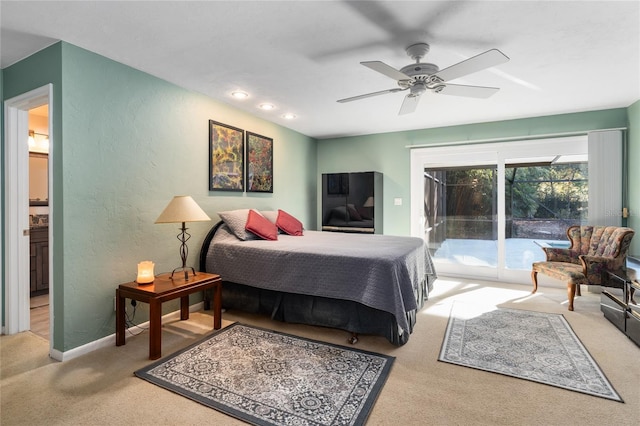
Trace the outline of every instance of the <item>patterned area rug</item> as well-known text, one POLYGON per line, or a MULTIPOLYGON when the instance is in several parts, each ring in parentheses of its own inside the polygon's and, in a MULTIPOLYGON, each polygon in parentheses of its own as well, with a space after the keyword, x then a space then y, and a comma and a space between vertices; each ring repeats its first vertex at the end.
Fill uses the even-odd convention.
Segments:
POLYGON ((135 372, 138 377, 247 422, 259 425, 359 425, 364 423, 388 375, 395 358, 383 355, 321 342, 240 324, 234 323, 200 342, 135 372))
POLYGON ((462 304, 454 304, 439 357, 439 361, 465 366, 533 381, 613 400, 623 402, 606 377, 572 330, 563 315, 510 309, 498 309, 487 312, 474 311, 474 307, 462 304))

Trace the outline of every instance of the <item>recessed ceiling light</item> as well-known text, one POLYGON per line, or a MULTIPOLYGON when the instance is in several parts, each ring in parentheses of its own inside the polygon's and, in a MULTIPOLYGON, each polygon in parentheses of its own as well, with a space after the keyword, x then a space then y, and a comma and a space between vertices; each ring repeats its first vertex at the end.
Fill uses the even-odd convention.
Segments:
POLYGON ((236 98, 237 99, 245 99, 249 97, 249 95, 248 93, 243 91, 238 90, 231 93, 232 97, 236 98))
POLYGON ((267 103, 263 103, 259 105, 259 108, 265 110, 271 110, 275 109, 275 106, 273 104, 267 103))
POLYGON ((290 120, 293 119, 297 118, 297 116, 295 114, 291 113, 286 113, 282 115, 282 118, 290 120))

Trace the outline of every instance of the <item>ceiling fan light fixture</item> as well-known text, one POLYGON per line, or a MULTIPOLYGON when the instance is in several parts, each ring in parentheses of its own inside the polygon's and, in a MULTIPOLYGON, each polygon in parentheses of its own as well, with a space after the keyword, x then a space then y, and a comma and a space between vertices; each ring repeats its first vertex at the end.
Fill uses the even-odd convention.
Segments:
POLYGON ((412 87, 411 85, 410 92, 411 96, 419 96, 426 92, 427 88, 424 82, 420 81, 416 81, 412 87))

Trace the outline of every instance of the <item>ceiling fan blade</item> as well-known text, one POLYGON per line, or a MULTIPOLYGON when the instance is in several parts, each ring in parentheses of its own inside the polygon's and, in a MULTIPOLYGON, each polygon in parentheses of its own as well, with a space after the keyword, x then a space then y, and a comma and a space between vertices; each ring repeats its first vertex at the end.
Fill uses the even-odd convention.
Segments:
POLYGON ((439 71, 435 75, 443 81, 448 81, 498 65, 509 61, 509 58, 500 51, 496 49, 492 49, 461 62, 439 71))
POLYGON ((447 84, 441 89, 438 88, 434 91, 439 94, 443 94, 448 95, 469 97, 478 98, 487 98, 499 91, 499 88, 491 87, 461 85, 447 84))
POLYGON ((407 114, 412 113, 416 110, 418 104, 421 96, 414 96, 410 94, 407 94, 404 99, 399 112, 399 115, 403 115, 407 114))
POLYGON ((369 68, 393 79, 398 81, 401 80, 412 80, 411 77, 384 63, 380 61, 366 61, 364 62, 359 62, 363 65, 369 68))
POLYGON ((366 98, 380 95, 388 93, 394 93, 399 91, 406 90, 407 89, 397 88, 392 88, 394 89, 390 89, 371 93, 356 96, 338 100, 337 102, 342 103, 349 102, 366 98))

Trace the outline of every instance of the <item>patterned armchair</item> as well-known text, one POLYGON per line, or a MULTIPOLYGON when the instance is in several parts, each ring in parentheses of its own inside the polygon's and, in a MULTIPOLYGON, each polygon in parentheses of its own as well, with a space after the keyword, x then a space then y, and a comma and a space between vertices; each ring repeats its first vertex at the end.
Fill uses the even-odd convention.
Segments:
POLYGON ((595 285, 601 285, 603 272, 607 270, 626 270, 626 257, 634 232, 631 228, 610 226, 570 226, 566 232, 571 244, 569 249, 552 248, 543 248, 546 255, 546 261, 533 263, 531 276, 533 284, 533 294, 538 290, 537 274, 542 273, 556 279, 567 282, 568 306, 569 311, 573 311, 573 301, 576 294, 580 297, 580 285, 584 284, 595 285))

